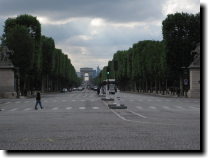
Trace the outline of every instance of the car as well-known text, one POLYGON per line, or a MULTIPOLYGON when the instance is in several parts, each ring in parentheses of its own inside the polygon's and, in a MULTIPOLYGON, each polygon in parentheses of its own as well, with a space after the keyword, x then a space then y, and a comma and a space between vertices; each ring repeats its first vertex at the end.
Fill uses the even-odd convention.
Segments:
POLYGON ((97 91, 98 89, 97 85, 96 87, 95 85, 93 88, 94 91, 97 91))
POLYGON ((77 88, 73 88, 72 91, 77 91, 77 88))
POLYGON ((64 88, 60 91, 63 93, 68 92, 67 88, 64 88))
POLYGON ((85 88, 82 87, 78 87, 78 91, 81 91, 85 88))

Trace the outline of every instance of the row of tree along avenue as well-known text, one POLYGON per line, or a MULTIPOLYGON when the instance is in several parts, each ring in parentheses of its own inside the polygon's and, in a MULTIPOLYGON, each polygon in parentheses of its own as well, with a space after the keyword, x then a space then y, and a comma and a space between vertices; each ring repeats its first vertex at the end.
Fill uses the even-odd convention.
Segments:
POLYGON ((162 27, 163 41, 155 41, 149 40, 141 41, 135 44, 127 50, 123 51, 117 51, 114 55, 112 60, 108 62, 108 66, 105 66, 99 75, 96 80, 99 85, 107 78, 113 78, 117 80, 118 86, 121 90, 131 91, 146 92, 154 92, 163 94, 168 93, 177 94, 186 92, 189 88, 189 83, 185 83, 183 86, 183 79, 189 79, 189 74, 187 68, 193 60, 193 56, 191 52, 196 46, 200 41, 200 13, 196 14, 177 13, 168 15, 166 19, 162 23, 162 27))
POLYGON ((10 49, 14 51, 14 54, 10 57, 14 65, 19 69, 20 89, 21 93, 25 94, 29 91, 39 90, 48 91, 57 91, 63 88, 68 88, 79 85, 79 80, 76 75, 75 69, 66 55, 60 49, 56 49, 55 46, 54 39, 41 35, 41 26, 37 18, 30 15, 21 15, 15 18, 9 18, 5 21, 4 32, 2 36, 2 45, 6 46, 10 49))

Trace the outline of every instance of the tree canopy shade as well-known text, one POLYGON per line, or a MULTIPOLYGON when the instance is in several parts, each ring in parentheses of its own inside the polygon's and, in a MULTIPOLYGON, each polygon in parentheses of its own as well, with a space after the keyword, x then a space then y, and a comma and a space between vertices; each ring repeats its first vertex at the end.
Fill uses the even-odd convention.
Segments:
POLYGON ((74 68, 67 56, 60 49, 56 49, 54 40, 52 38, 41 35, 41 26, 37 18, 30 15, 21 15, 15 18, 9 18, 5 21, 4 32, 2 38, 2 45, 6 45, 15 52, 11 58, 15 66, 20 69, 20 84, 21 92, 24 93, 30 90, 40 89, 50 91, 60 90, 62 88, 66 88, 71 87, 74 85, 79 85, 79 79, 78 79, 74 68))

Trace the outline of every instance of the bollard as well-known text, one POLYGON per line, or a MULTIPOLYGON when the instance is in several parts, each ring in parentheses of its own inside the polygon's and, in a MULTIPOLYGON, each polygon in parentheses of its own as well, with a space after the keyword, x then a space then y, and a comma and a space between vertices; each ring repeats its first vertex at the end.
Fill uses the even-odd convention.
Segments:
POLYGON ((109 104, 108 107, 111 109, 127 109, 127 106, 123 105, 125 104, 120 104, 120 92, 117 88, 117 92, 115 94, 114 103, 113 104, 109 104))

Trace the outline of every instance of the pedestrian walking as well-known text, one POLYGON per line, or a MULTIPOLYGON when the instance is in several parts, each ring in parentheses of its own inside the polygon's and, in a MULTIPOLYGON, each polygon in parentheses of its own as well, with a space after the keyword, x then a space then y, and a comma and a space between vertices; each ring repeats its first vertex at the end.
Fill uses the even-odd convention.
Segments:
POLYGON ((36 99, 35 110, 39 109, 37 107, 38 103, 39 104, 41 109, 43 109, 41 102, 41 96, 40 92, 37 92, 36 99))

